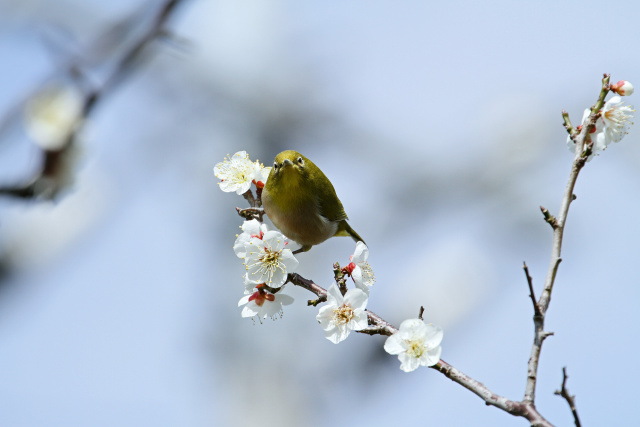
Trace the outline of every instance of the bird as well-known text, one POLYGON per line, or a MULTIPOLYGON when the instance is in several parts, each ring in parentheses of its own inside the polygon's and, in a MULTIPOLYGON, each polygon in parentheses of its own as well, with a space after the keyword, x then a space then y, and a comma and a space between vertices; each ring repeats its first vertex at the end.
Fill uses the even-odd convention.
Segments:
POLYGON ((294 253, 304 252, 334 236, 351 236, 355 242, 364 241, 347 222, 348 218, 332 184, 326 176, 313 162, 295 150, 286 150, 277 155, 262 192, 262 203, 264 211, 274 224, 285 236, 301 245, 294 253))

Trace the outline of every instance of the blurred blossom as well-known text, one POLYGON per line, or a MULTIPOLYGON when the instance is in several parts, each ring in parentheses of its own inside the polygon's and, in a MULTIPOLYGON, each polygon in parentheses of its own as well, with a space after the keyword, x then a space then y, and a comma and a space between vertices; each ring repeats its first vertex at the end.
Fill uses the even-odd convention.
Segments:
POLYGON ((57 151, 64 147, 82 122, 83 102, 83 97, 81 92, 72 86, 65 86, 59 85, 46 87, 27 102, 24 113, 24 123, 26 131, 30 138, 44 150, 57 151))

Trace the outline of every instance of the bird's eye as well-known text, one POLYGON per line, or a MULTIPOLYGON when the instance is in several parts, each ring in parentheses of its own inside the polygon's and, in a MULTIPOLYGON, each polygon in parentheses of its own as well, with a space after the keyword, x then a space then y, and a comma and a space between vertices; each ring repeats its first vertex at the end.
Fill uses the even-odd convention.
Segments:
POLYGON ((300 166, 304 166, 304 159, 303 161, 302 157, 298 157, 297 161, 300 166))
POLYGON ((273 167, 277 172, 278 166, 277 161, 276 163, 275 161, 273 167))

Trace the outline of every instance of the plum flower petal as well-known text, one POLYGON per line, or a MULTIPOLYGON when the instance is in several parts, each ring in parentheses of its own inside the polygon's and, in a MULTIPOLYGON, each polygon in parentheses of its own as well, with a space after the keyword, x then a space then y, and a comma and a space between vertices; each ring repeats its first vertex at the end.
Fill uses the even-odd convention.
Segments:
POLYGON ((402 322, 398 331, 387 339, 384 345, 384 349, 390 354, 397 355, 401 363, 400 369, 406 372, 410 372, 416 369, 420 366, 432 366, 439 362, 441 353, 441 349, 440 344, 443 337, 443 331, 439 326, 435 326, 431 324, 426 324, 420 319, 409 319, 402 322))
POLYGON ((635 111, 631 105, 624 105, 624 102, 620 96, 615 96, 606 102, 602 110, 602 119, 604 122, 604 131, 607 142, 618 142, 628 133, 630 126, 634 124, 631 120, 635 111))
POLYGON ((320 308, 319 312, 316 318, 325 332, 326 338, 336 344, 346 339, 352 330, 357 331, 366 328, 368 324, 368 317, 365 310, 368 299, 366 293, 359 289, 349 289, 343 297, 337 286, 334 283, 327 291, 327 304, 320 308))
POLYGON ((369 254, 368 248, 362 241, 356 242, 356 247, 354 253, 350 258, 350 262, 346 269, 354 281, 356 287, 362 290, 368 295, 369 293, 369 287, 375 285, 375 275, 370 265, 367 261, 369 254))
POLYGON ((286 248, 287 238, 278 231, 272 230, 264 233, 263 238, 252 237, 245 245, 245 263, 248 279, 260 283, 264 283, 270 287, 275 288, 281 287, 286 281, 288 273, 292 272, 298 266, 298 261, 293 255, 290 249, 286 248))
POLYGON ((261 239, 268 230, 266 225, 262 223, 255 219, 244 222, 241 228, 243 232, 239 236, 238 234, 233 247, 234 251, 239 258, 244 258, 246 255, 246 249, 245 244, 247 243, 254 237, 261 239))
POLYGON ((259 285, 253 293, 246 295, 238 301, 238 306, 244 305, 241 315, 243 317, 258 317, 258 319, 263 319, 267 317, 275 318, 278 314, 282 312, 283 306, 292 304, 294 300, 291 296, 279 292, 275 294, 272 294, 265 290, 259 285))
POLYGON ((214 173, 217 178, 222 179, 219 183, 220 189, 225 192, 235 192, 240 196, 250 189, 255 173, 255 164, 250 160, 246 151, 239 151, 230 158, 226 158, 221 162, 217 163, 214 167, 214 173))
POLYGON ((24 121, 25 129, 30 138, 43 149, 55 151, 62 149, 82 122, 84 104, 82 92, 71 86, 51 86, 40 92, 27 102, 24 113, 24 121))

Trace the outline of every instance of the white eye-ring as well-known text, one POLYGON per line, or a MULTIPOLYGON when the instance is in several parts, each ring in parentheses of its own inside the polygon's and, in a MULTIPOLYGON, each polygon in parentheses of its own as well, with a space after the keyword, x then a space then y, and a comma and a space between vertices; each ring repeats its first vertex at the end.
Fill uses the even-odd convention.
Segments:
POLYGON ((300 165, 300 166, 304 167, 304 159, 303 161, 302 157, 298 157, 297 161, 300 165))

